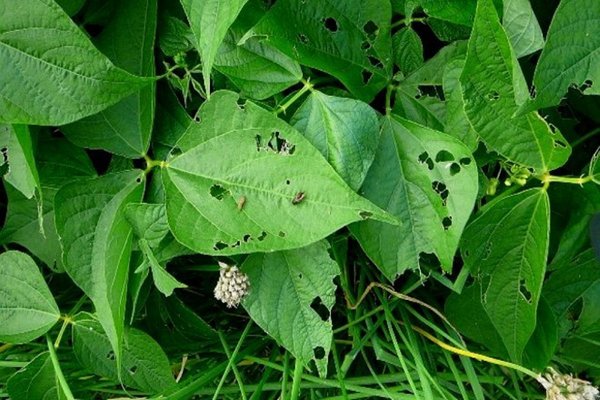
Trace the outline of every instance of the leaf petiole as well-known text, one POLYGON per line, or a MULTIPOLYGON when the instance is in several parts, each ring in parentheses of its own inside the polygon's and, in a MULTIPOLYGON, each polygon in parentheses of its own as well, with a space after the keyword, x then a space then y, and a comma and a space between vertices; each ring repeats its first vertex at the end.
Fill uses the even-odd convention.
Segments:
POLYGON ((302 79, 304 86, 299 90, 288 100, 284 104, 279 106, 275 111, 276 115, 283 113, 285 113, 288 108, 294 103, 303 95, 308 91, 313 89, 314 85, 310 83, 310 80, 306 80, 302 79))

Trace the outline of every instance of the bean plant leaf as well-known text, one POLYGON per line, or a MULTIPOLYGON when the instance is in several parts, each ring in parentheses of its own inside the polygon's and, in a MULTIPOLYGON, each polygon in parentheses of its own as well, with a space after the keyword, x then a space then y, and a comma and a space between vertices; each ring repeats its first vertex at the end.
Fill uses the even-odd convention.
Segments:
POLYGON ((352 191, 315 148, 296 130, 272 114, 250 102, 238 106, 238 94, 226 91, 214 92, 210 101, 204 103, 199 112, 201 123, 193 123, 178 143, 183 153, 170 160, 162 175, 165 186, 167 213, 170 228, 177 240, 194 251, 206 254, 235 254, 262 251, 272 251, 301 247, 317 241, 345 225, 358 220, 370 218, 397 224, 396 219, 352 191))
MULTIPOLYGON (((71 141, 82 147, 103 149, 125 157, 138 158, 146 153, 149 144, 154 116, 155 102, 155 82, 149 85, 99 113, 62 127, 62 130, 71 141)), ((95 41, 99 49, 105 54, 119 67, 135 75, 150 76, 155 74, 153 50, 156 27, 156 17, 157 7, 156 0, 136 0, 119 2, 109 23, 95 41)))
POLYGON ((204 82, 204 87, 207 95, 210 95, 210 75, 219 49, 229 29, 248 0, 180 0, 186 14, 196 41, 195 45, 200 55, 202 62, 202 71, 204 82))
POLYGON ((466 228, 462 239, 461 250, 466 268, 481 281, 481 302, 492 323, 499 334, 512 361, 520 362, 525 347, 535 328, 537 307, 541 292, 546 267, 549 239, 549 204, 547 192, 541 189, 530 189, 503 198, 483 208, 482 212, 466 228))
POLYGON ((394 105, 392 110, 394 114, 413 121, 420 124, 436 130, 443 131, 445 126, 443 124, 445 111, 445 106, 444 102, 435 97, 426 96, 422 95, 417 87, 413 86, 406 86, 402 85, 397 88, 394 99, 394 105))
POLYGON ((460 80, 463 90, 465 112, 473 127, 488 147, 512 161, 542 172, 554 169, 565 163, 570 153, 569 145, 559 132, 553 131, 543 118, 536 113, 532 113, 512 118, 514 114, 527 97, 527 88, 521 71, 508 39, 499 21, 492 0, 480 0, 478 4, 473 30, 469 43, 467 56, 460 80))
POLYGON ((180 53, 184 53, 194 48, 194 36, 189 26, 180 19, 169 15, 164 21, 160 27, 159 44, 160 48, 165 55, 170 56, 174 56, 180 53))
POLYGON ((41 191, 38 173, 34 157, 34 152, 31 134, 29 128, 24 125, 0 125, 0 146, 4 149, 3 154, 9 167, 8 172, 4 175, 4 179, 23 194, 26 198, 32 198, 37 193, 41 196, 41 191))
POLYGON ((18 371, 8 379, 6 386, 6 391, 12 400, 56 400, 63 399, 61 389, 57 382, 57 378, 48 352, 43 352, 39 354, 24 367, 18 371))
POLYGON ((166 215, 166 209, 164 204, 154 204, 139 203, 128 205, 125 210, 125 215, 132 227, 135 234, 138 238, 145 239, 150 247, 157 248, 159 244, 169 232, 169 228, 166 215))
POLYGON ((455 24, 469 27, 472 25, 475 14, 477 0, 464 0, 460 1, 448 0, 417 0, 418 4, 422 7, 424 12, 428 15, 437 19, 455 24))
POLYGON ((440 49, 433 57, 429 59, 418 69, 407 76, 405 80, 401 82, 401 86, 408 85, 442 85, 444 72, 447 65, 456 60, 465 60, 467 49, 467 41, 462 40, 460 41, 456 41, 440 49))
POLYGON ((424 60, 423 49, 423 45, 419 36, 411 27, 404 27, 394 34, 392 38, 394 58, 394 62, 404 74, 408 74, 417 69, 422 65, 424 60))
POLYGON ((267 41, 258 37, 253 37, 246 40, 241 44, 237 44, 242 38, 244 32, 237 28, 231 28, 227 34, 216 56, 214 67, 229 78, 241 91, 243 95, 259 100, 268 98, 286 89, 302 79, 302 72, 299 64, 293 59, 274 47, 267 41))
POLYGON ((503 12, 502 23, 517 58, 531 54, 543 48, 544 44, 544 40, 542 32, 529 0, 503 0, 503 12))
POLYGON ((476 165, 468 149, 455 138, 397 117, 383 119, 382 134, 375 160, 360 191, 364 196, 404 222, 400 227, 373 221, 364 221, 351 225, 351 230, 365 252, 391 282, 398 276, 407 269, 419 268, 419 259, 422 253, 436 254, 444 270, 450 271, 462 231, 470 215, 478 190, 476 165))
POLYGON ((99 112, 153 81, 155 79, 134 76, 116 67, 94 47, 88 38, 53 0, 23 0, 16 3, 10 0, 0 0, 2 15, 0 22, 0 114, 0 123, 47 125, 62 125, 99 112))
POLYGON ((107 334, 116 356, 117 365, 120 364, 124 329, 126 294, 133 231, 125 218, 125 209, 128 204, 141 202, 143 192, 143 173, 139 170, 130 170, 77 181, 63 186, 55 196, 55 213, 56 225, 63 251, 63 260, 66 271, 72 279, 94 303, 99 320, 107 334))
POLYGON ((600 17, 600 4, 594 0, 562 0, 557 8, 548 32, 546 44, 537 64, 533 79, 535 94, 534 98, 523 104, 519 112, 523 113, 558 104, 570 86, 580 87, 584 94, 600 94, 600 25, 598 21, 600 17))
POLYGON ((322 241, 304 248, 267 254, 254 254, 247 258, 241 269, 248 275, 252 288, 243 305, 252 319, 266 332, 304 364, 314 359, 320 376, 326 376, 328 359, 333 336, 330 312, 335 302, 335 286, 333 279, 340 274, 338 266, 329 256, 326 243, 322 241))
POLYGON ((88 370, 100 376, 116 381, 122 378, 122 383, 127 386, 152 393, 157 393, 173 387, 177 384, 171 372, 169 360, 159 345, 147 334, 135 328, 130 328, 125 331, 123 343, 123 359, 120 378, 117 373, 118 369, 115 356, 111 342, 105 333, 101 325, 93 315, 86 313, 81 313, 75 319, 72 332, 73 350, 78 361, 88 370))
POLYGON ((158 290, 167 297, 172 295, 174 290, 178 288, 185 288, 188 286, 180 282, 174 277, 166 271, 165 267, 161 265, 147 241, 144 239, 139 239, 138 244, 145 258, 146 262, 149 266, 152 272, 153 282, 158 290))
POLYGON ((326 95, 318 91, 313 91, 292 117, 289 123, 299 131, 318 149, 350 187, 355 191, 359 189, 373 160, 379 139, 379 126, 376 113, 369 105, 358 100, 326 95))
POLYGON ((15 343, 25 343, 35 339, 47 332, 59 320, 60 312, 52 294, 49 289, 39 269, 31 257, 19 251, 8 251, 0 255, 0 264, 2 268, 2 278, 0 282, 0 319, 2 323, 0 327, 0 342, 15 343))
POLYGON ((309 2, 302 0, 283 0, 277 2, 266 15, 247 35, 264 35, 269 42, 304 65, 324 71, 336 77, 360 100, 369 101, 387 84, 391 74, 392 64, 391 41, 391 7, 389 2, 367 2, 361 1, 337 2, 333 1, 309 2))
POLYGON ((53 269, 62 270, 61 250, 56 231, 54 217, 54 197, 58 189, 65 184, 81 177, 95 176, 96 172, 90 160, 84 150, 73 145, 63 138, 52 138, 47 135, 39 135, 36 157, 43 202, 42 209, 43 229, 40 233, 38 199, 29 199, 12 187, 7 186, 6 190, 8 201, 7 215, 0 233, 0 244, 15 243, 25 247, 33 254, 53 269))

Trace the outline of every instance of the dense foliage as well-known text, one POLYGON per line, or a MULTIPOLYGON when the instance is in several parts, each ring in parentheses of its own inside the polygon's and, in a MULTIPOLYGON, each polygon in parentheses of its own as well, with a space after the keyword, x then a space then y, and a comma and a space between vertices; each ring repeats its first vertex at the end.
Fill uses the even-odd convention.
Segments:
POLYGON ((269 0, 0 0, 0 140, 3 183, 0 270, 0 397, 17 400, 133 397, 140 398, 263 398, 522 399, 544 398, 544 390, 534 378, 549 366, 600 383, 600 153, 600 2, 596 0, 345 0, 341 1, 269 0))

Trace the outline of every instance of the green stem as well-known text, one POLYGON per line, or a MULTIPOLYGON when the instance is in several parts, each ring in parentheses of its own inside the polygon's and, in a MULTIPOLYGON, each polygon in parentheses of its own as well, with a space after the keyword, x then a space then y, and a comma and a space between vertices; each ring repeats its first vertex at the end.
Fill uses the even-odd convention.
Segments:
POLYGON ((598 127, 589 132, 583 136, 574 141, 571 145, 572 148, 574 148, 599 133, 600 133, 600 127, 598 127))
POLYGON ((396 88, 392 85, 388 85, 386 92, 385 103, 385 112, 386 116, 390 115, 392 110, 391 103, 391 97, 392 93, 395 89, 396 88))
POLYGON ((411 18, 404 18, 397 21, 392 24, 391 27, 393 29, 403 25, 409 25, 413 22, 422 22, 426 21, 427 17, 418 17, 414 18, 410 17, 411 18))
POLYGON ((252 325, 252 321, 249 321, 240 338, 233 352, 229 358, 227 365, 215 392, 213 396, 213 400, 217 399, 220 391, 223 386, 231 368, 235 361, 242 345, 245 339, 249 332, 252 325))
POLYGON ((290 400, 297 400, 299 397, 302 378, 303 367, 303 363, 296 357, 295 363, 294 372, 290 397, 290 400))
POLYGON ((277 115, 283 113, 285 113, 287 109, 303 95, 308 91, 313 89, 313 85, 307 80, 302 79, 304 86, 299 90, 288 100, 282 105, 278 107, 275 111, 276 116, 277 115))
MULTIPOLYGON (((245 392, 243 383, 242 378, 237 368, 233 362, 231 366, 234 375, 238 384, 241 396, 243 400, 246 400, 247 398, 246 392, 245 392)), ((218 331, 217 333, 227 357, 231 359, 232 355, 227 342, 222 332, 218 331)))
POLYGON ((569 177, 555 176, 547 174, 541 177, 541 181, 546 187, 549 183, 554 182, 582 185, 593 180, 591 175, 587 176, 575 177, 569 177))
POLYGON ((55 349, 51 339, 49 335, 46 335, 47 346, 49 351, 50 356, 55 372, 57 378, 61 388, 67 400, 75 400, 75 399, 66 380, 64 376, 61 368, 59 362, 55 349))
POLYGON ((167 162, 159 160, 155 160, 151 159, 148 155, 144 155, 144 159, 146 163, 146 167, 143 174, 147 175, 153 168, 159 166, 157 167, 163 168, 167 166, 167 162))

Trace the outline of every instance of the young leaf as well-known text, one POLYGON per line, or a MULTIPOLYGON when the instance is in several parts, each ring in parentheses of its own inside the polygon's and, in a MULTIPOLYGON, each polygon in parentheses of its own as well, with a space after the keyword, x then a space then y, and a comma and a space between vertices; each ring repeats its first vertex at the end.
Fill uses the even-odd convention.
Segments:
POLYGON ((600 4, 595 0, 562 0, 557 8, 548 32, 546 44, 536 67, 533 80, 536 95, 519 109, 519 114, 558 104, 570 86, 582 87, 584 94, 600 94, 600 25, 598 21, 600 17, 600 4))
POLYGON ((421 85, 442 85, 443 81, 443 76, 446 66, 457 59, 463 60, 466 56, 467 46, 467 42, 463 40, 449 44, 441 49, 433 57, 428 60, 418 69, 409 75, 401 84, 414 86, 421 85))
POLYGON ((244 33, 238 29, 231 28, 223 42, 215 59, 215 69, 227 76, 241 90, 241 94, 259 100, 268 98, 286 89, 302 79, 302 72, 300 66, 297 62, 274 47, 267 41, 257 37, 248 38, 242 44, 238 44, 244 33))
POLYGON ((0 265, 2 265, 2 279, 0 279, 0 321, 0 342, 15 343, 25 343, 35 339, 47 332, 58 320, 60 312, 56 303, 39 269, 31 257, 24 253, 17 251, 8 251, 0 255, 0 265))
POLYGON ((542 32, 529 0, 503 0, 503 13, 502 22, 517 58, 525 56, 540 50, 544 45, 544 40, 542 32))
POLYGON ((196 41, 195 45, 200 55, 202 62, 202 71, 204 82, 205 91, 210 97, 210 75, 218 50, 226 35, 227 31, 237 17, 247 0, 180 0, 186 14, 196 41))
POLYGON ((154 79, 134 76, 116 67, 101 53, 96 49, 85 35, 53 0, 23 0, 16 3, 10 0, 0 0, 2 15, 0 22, 0 113, 0 123, 47 125, 61 125, 97 113, 153 81, 154 79))
POLYGON ((166 271, 165 267, 160 264, 149 245, 145 239, 140 239, 138 242, 140 248, 151 270, 154 283, 158 290, 167 297, 172 295, 174 290, 178 288, 186 288, 187 286, 179 281, 166 271))
POLYGON ((39 177, 43 202, 42 208, 43 232, 40 232, 39 221, 38 199, 28 199, 21 193, 9 186, 6 187, 8 202, 8 208, 5 222, 0 233, 0 244, 16 243, 26 248, 51 268, 58 270, 62 270, 61 250, 56 231, 54 217, 54 197, 58 189, 65 184, 81 177, 90 177, 96 174, 93 166, 84 150, 73 145, 63 138, 52 138, 48 135, 40 134, 37 148, 36 161, 39 171, 39 177))
POLYGON ((39 354, 24 367, 11 376, 6 383, 6 390, 11 400, 57 400, 61 399, 60 390, 50 356, 48 352, 43 352, 39 354))
POLYGON ((391 7, 389 2, 313 2, 301 0, 284 0, 276 2, 266 15, 247 35, 265 35, 268 41, 287 55, 294 58, 300 63, 326 72, 336 77, 360 100, 369 101, 386 85, 390 77, 392 67, 391 44, 391 7))
POLYGON ((459 25, 469 27, 472 25, 476 7, 477 0, 464 0, 460 1, 448 0, 416 0, 423 9, 426 14, 437 19, 459 25))
POLYGON ((152 138, 152 145, 155 157, 158 159, 165 159, 176 143, 184 133, 192 122, 191 118, 183 107, 179 102, 172 88, 163 82, 158 84, 158 94, 156 116, 152 138))
POLYGON ((481 301, 486 312, 501 338, 511 359, 516 362, 521 361, 524 348, 534 331, 536 323, 536 313, 546 267, 549 239, 549 203, 546 191, 539 189, 531 189, 501 199, 487 206, 466 228, 462 238, 461 251, 465 265, 482 283, 481 301))
MULTIPOLYGON (((70 140, 81 147, 103 149, 125 157, 138 158, 148 150, 154 116, 155 102, 155 82, 140 90, 101 112, 60 128, 70 140)), ((109 23, 95 41, 99 49, 116 65, 130 73, 143 76, 153 76, 155 72, 153 51, 156 26, 157 0, 131 0, 119 2, 109 23)))
POLYGON ((351 230, 366 253, 390 281, 394 281, 396 277, 407 269, 419 268, 419 259, 422 253, 436 254, 444 270, 450 271, 462 231, 470 215, 477 193, 477 168, 468 149, 455 138, 400 118, 386 118, 383 122, 382 133, 377 154, 361 190, 364 196, 405 222, 400 227, 372 221, 364 221, 350 226, 351 230))
POLYGON ((392 38, 394 58, 395 63, 405 75, 407 75, 417 69, 422 65, 424 60, 423 51, 423 45, 419 36, 411 27, 404 27, 394 34, 392 38))
POLYGON ((326 242, 319 242, 305 248, 268 254, 255 254, 248 257, 242 266, 242 271, 248 275, 252 288, 243 304, 249 315, 259 326, 305 365, 311 360, 315 361, 320 376, 326 376, 328 358, 333 336, 330 312, 335 300, 335 285, 333 280, 339 273, 338 266, 329 256, 326 242))
POLYGON ((88 370, 98 375, 112 380, 116 382, 121 378, 124 385, 152 393, 156 393, 174 387, 176 383, 171 372, 171 367, 167 357, 159 345, 149 335, 137 329, 130 328, 124 332, 122 362, 120 378, 117 373, 118 367, 111 342, 105 333, 102 326, 92 314, 82 313, 75 318, 72 331, 73 345, 73 350, 78 361, 88 370))
POLYGON ((394 93, 394 105, 392 110, 394 114, 436 130, 443 131, 444 127, 443 123, 445 111, 445 103, 436 97, 422 96, 421 95, 417 86, 400 85, 394 93))
POLYGON ((169 232, 169 228, 166 215, 166 209, 164 204, 155 204, 137 203, 128 205, 125 210, 125 215, 128 221, 131 225, 135 234, 138 238, 145 239, 150 247, 157 248, 159 244, 169 232))
MULTIPOLYGON (((37 193, 41 197, 41 190, 38 172, 35 161, 32 140, 30 131, 28 127, 24 125, 0 125, 0 146, 5 150, 4 154, 9 166, 9 170, 4 176, 5 180, 22 193, 26 198, 31 199, 37 193)), ((41 203, 41 198, 37 200, 41 203)))
POLYGON ((527 87, 518 63, 511 49, 509 41, 498 19, 492 0, 480 0, 478 4, 473 30, 469 43, 467 56, 460 80, 463 90, 465 112, 473 127, 490 149, 496 151, 510 160, 535 169, 542 172, 554 169, 565 163, 570 153, 570 147, 559 132, 553 132, 544 119, 536 113, 531 113, 518 117, 512 118, 519 106, 527 98, 527 87))
POLYGON ((63 260, 66 271, 74 281, 94 303, 99 320, 107 334, 116 356, 117 365, 120 365, 125 313, 126 291, 131 252, 132 230, 124 215, 126 206, 131 203, 141 202, 143 193, 143 173, 139 170, 131 170, 89 179, 80 180, 63 186, 55 196, 55 213, 56 225, 63 251, 63 260))
POLYGON ((179 242, 199 253, 210 254, 235 254, 262 251, 270 251, 301 247, 319 240, 348 223, 367 218, 372 218, 396 224, 396 219, 352 191, 321 155, 301 134, 271 113, 249 102, 239 107, 237 94, 225 91, 214 92, 210 101, 204 103, 199 112, 201 123, 193 124, 179 142, 182 154, 169 161, 162 174, 166 192, 167 216, 171 230, 179 242))
POLYGON ((338 173, 353 190, 357 191, 360 187, 373 160, 379 139, 379 126, 376 113, 370 106, 358 100, 333 96, 329 96, 314 90, 292 117, 289 123, 300 131, 323 155, 338 173))

